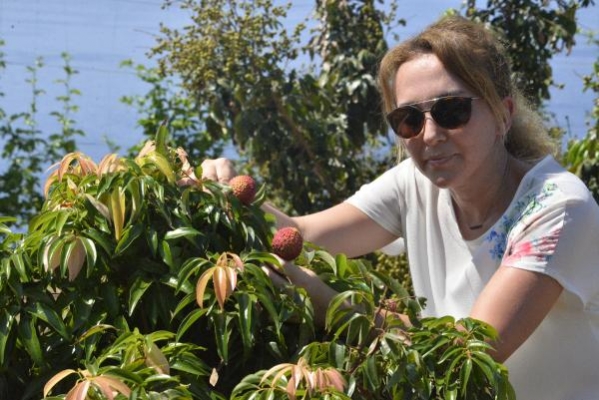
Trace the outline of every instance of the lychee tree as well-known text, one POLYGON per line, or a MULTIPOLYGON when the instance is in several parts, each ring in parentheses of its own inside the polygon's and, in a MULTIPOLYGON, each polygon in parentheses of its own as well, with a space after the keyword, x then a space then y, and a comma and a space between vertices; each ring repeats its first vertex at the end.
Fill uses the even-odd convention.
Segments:
POLYGON ((81 152, 69 154, 57 164, 45 187, 46 203, 23 234, 10 231, 10 217, 0 221, 0 398, 21 399, 99 399, 152 398, 193 399, 332 398, 345 399, 395 398, 416 399, 451 398, 510 399, 512 394, 505 368, 489 357, 487 341, 496 336, 491 326, 469 319, 458 322, 450 318, 420 319, 417 315, 424 301, 411 297, 395 280, 373 270, 366 260, 334 256, 307 242, 294 262, 309 268, 340 293, 331 302, 324 327, 315 326, 312 305, 304 290, 293 286, 275 287, 262 268, 267 265, 278 266, 271 244, 276 232, 273 218, 259 208, 269 191, 260 187, 251 203, 245 204, 236 197, 230 187, 198 178, 202 174, 187 161, 185 150, 168 148, 164 126, 154 141, 147 144, 135 159, 108 155, 97 164, 81 152), (410 314, 415 327, 406 330, 391 314, 398 309, 410 314), (375 316, 382 308, 392 312, 384 322, 375 325, 375 316))

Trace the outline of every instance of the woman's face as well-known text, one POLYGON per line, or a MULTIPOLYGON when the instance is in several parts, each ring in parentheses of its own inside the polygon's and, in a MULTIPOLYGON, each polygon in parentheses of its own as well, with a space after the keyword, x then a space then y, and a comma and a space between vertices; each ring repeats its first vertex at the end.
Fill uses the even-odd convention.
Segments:
MULTIPOLYGON (((464 125, 454 129, 447 129, 440 126, 434 121, 429 112, 425 112, 425 122, 422 130, 417 136, 402 140, 411 157, 420 171, 439 187, 458 189, 485 178, 485 174, 498 169, 494 164, 497 159, 497 149, 500 142, 500 134, 490 109, 482 99, 472 100, 472 112, 469 121, 464 125)), ((434 54, 424 54, 401 65, 396 74, 394 93, 395 93, 396 106, 400 106, 423 102, 431 99, 448 96, 477 97, 461 81, 449 73, 434 54)), ((432 104, 415 105, 415 107, 428 110, 432 104)))

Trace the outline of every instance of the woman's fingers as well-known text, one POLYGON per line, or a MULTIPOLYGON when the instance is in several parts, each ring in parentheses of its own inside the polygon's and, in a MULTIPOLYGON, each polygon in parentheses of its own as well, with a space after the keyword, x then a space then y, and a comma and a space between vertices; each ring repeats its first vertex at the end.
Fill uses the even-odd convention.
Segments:
POLYGON ((280 272, 276 270, 276 267, 270 265, 266 265, 261 267, 262 269, 271 280, 276 288, 283 289, 290 284, 289 280, 280 272))
POLYGON ((208 159, 203 161, 201 165, 202 169, 202 178, 222 183, 227 183, 231 179, 237 175, 232 162, 228 159, 224 158, 219 158, 217 159, 208 159))

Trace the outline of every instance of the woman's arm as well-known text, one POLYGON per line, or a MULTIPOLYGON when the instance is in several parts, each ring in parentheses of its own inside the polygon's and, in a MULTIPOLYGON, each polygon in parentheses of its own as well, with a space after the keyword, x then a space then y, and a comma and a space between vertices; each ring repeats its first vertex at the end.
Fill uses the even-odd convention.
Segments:
MULTIPOLYGON (((343 253, 350 257, 360 256, 381 248, 396 239, 396 237, 355 207, 347 203, 343 203, 320 212, 300 217, 291 217, 266 202, 261 208, 266 212, 273 214, 276 219, 278 227, 293 226, 299 229, 304 239, 323 247, 332 254, 343 253)), ((231 161, 224 158, 213 160, 207 160, 202 163, 203 178, 225 183, 237 175, 231 161)))
POLYGON ((357 208, 349 203, 342 203, 326 210, 305 216, 293 218, 293 220, 304 236, 306 240, 317 244, 333 254, 343 253, 349 257, 357 257, 379 249, 396 239, 396 236, 385 229, 357 208))
POLYGON ((562 292, 563 288, 556 280, 545 274, 507 266, 501 266, 496 272, 480 294, 473 307, 470 316, 483 321, 491 325, 498 331, 499 340, 492 344, 496 350, 492 354, 497 361, 504 362, 532 334, 549 312, 562 292))

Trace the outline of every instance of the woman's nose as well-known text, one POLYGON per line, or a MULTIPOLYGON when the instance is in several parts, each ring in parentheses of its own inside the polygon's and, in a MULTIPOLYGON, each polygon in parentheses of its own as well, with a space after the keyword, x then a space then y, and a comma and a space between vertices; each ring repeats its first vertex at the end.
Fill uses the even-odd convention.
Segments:
POLYGON ((438 125, 434 120, 430 114, 430 112, 425 112, 425 118, 422 135, 423 135, 423 141, 428 145, 433 145, 446 139, 446 134, 445 129, 438 125))

